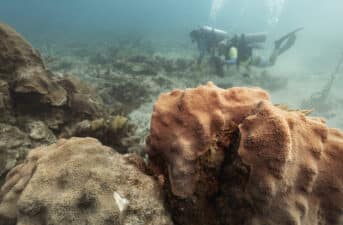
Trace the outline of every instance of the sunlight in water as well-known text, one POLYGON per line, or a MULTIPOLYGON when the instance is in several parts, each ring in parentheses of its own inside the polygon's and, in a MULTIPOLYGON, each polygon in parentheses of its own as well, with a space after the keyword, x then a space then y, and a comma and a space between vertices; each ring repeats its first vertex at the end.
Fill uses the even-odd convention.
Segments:
POLYGON ((216 20, 217 15, 220 10, 222 7, 225 0, 213 0, 212 3, 210 15, 210 20, 213 22, 217 21, 216 20))
POLYGON ((286 1, 287 0, 265 0, 265 4, 268 9, 268 23, 271 25, 276 24, 279 22, 279 18, 283 10, 284 5, 286 1))
MULTIPOLYGON (((266 22, 270 25, 274 25, 278 23, 281 15, 283 11, 284 6, 287 0, 262 0, 263 4, 267 11, 267 20, 266 22)), ((217 17, 224 5, 224 3, 226 4, 228 0, 213 0, 212 2, 210 14, 210 21, 215 24, 217 19, 217 17)), ((250 3, 252 3, 256 0, 247 0, 245 1, 241 1, 242 5, 241 11, 245 11, 246 9, 246 5, 250 3)))

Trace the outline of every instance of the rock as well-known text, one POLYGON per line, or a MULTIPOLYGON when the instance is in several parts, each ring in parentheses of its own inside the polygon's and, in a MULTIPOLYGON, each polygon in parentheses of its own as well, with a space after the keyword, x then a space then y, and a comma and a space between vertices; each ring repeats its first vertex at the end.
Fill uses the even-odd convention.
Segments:
POLYGON ((30 95, 38 95, 39 99, 41 103, 46 104, 53 106, 62 106, 66 104, 67 100, 67 92, 57 83, 55 79, 53 79, 49 73, 42 67, 27 67, 17 70, 18 75, 14 82, 13 88, 14 92, 18 95, 17 98, 19 100, 21 95, 26 95, 26 97, 30 95))
POLYGON ((341 225, 343 220, 343 132, 328 128, 323 119, 307 117, 308 111, 292 111, 274 106, 269 100, 268 94, 261 89, 243 88, 219 89, 211 83, 194 89, 176 90, 160 96, 155 105, 152 117, 150 134, 148 141, 149 167, 163 187, 167 195, 167 203, 176 224, 203 224, 210 225, 233 224, 275 225, 284 224, 319 225, 341 225))
POLYGON ((40 54, 18 33, 7 25, 0 23, 0 63, 1 67, 0 72, 0 78, 1 78, 13 85, 13 91, 18 94, 35 95, 39 95, 41 101, 44 103, 50 104, 54 106, 59 106, 66 103, 66 91, 55 82, 51 77, 49 73, 46 69, 40 54))
POLYGON ((52 131, 41 121, 31 121, 33 122, 29 122, 27 125, 26 124, 29 135, 30 138, 35 141, 43 141, 47 143, 52 143, 56 141, 56 139, 52 131))
POLYGON ((41 121, 31 121, 26 124, 25 125, 23 130, 16 126, 10 125, 11 124, 0 123, 0 186, 4 181, 4 177, 8 171, 23 161, 31 148, 43 145, 54 143, 56 139, 52 131, 47 128, 45 124, 41 121))
POLYGON ((157 184, 152 178, 144 174, 132 164, 127 161, 125 157, 115 152, 110 148, 103 146, 96 140, 91 138, 73 138, 69 140, 63 139, 52 145, 32 150, 24 163, 13 169, 7 176, 7 180, 0 193, 0 221, 10 221, 9 225, 17 223, 22 225, 37 224, 58 224, 62 225, 83 224, 95 224, 99 225, 116 224, 127 224, 168 225, 172 223, 163 205, 161 194, 157 184))
POLYGON ((13 104, 10 93, 10 89, 8 83, 5 81, 0 79, 0 122, 13 124, 15 121, 14 115, 12 115, 13 108, 13 104))
POLYGON ((10 91, 9 86, 7 82, 3 80, 0 80, 0 112, 3 112, 10 109, 11 107, 11 102, 10 91))
MULTIPOLYGON (((27 135, 16 127, 6 124, 0 123, 0 177, 4 176, 9 170, 13 168, 16 164, 24 159, 27 153, 31 147, 31 143, 27 135)), ((0 185, 3 183, 2 179, 0 179, 0 185)))
POLYGON ((50 144, 56 140, 55 135, 59 136, 66 130, 71 129, 76 124, 86 119, 94 120, 105 115, 107 112, 102 106, 101 98, 96 96, 96 91, 88 84, 70 76, 58 76, 49 71, 45 66, 39 52, 34 49, 23 37, 7 25, 0 23, 0 117, 1 129, 0 144, 1 148, 0 185, 3 181, 3 177, 10 168, 25 158, 28 150, 39 145, 50 144))
POLYGON ((121 153, 128 153, 130 148, 134 147, 138 147, 139 143, 139 139, 138 139, 132 135, 132 132, 135 127, 127 118, 123 116, 118 115, 116 116, 110 116, 97 119, 93 120, 84 120, 78 123, 69 130, 68 130, 60 136, 64 138, 75 137, 93 137, 98 139, 101 143, 114 148, 121 153))
POLYGON ((25 40, 13 29, 6 24, 0 23, 0 74, 0 78, 11 81, 17 78, 15 73, 22 68, 41 67, 44 65, 39 53, 25 40))
MULTIPOLYGON (((13 94, 12 99, 15 102, 16 110, 23 114, 31 113, 40 117, 46 111, 56 122, 61 114, 54 116, 55 108, 62 108, 67 105, 74 115, 74 119, 78 122, 83 119, 90 118, 94 119, 96 116, 100 115, 102 111, 100 99, 96 97, 93 90, 83 82, 69 76, 63 77, 56 76, 48 70, 46 68, 40 55, 27 41, 11 28, 4 24, 0 24, 0 64, 2 69, 0 71, 0 78, 7 82, 10 90, 13 94)), ((65 118, 63 122, 70 122, 70 118, 65 118)), ((48 123, 49 118, 43 121, 48 123)), ((4 101, 0 99, 0 105, 4 101)), ((63 111, 69 111, 64 108, 63 111)))

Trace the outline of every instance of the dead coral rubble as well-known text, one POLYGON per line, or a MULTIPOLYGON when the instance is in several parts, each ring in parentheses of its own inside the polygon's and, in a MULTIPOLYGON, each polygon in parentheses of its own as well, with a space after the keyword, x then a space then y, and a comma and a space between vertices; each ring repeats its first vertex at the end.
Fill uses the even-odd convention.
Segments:
POLYGON ((63 139, 52 145, 35 149, 30 152, 25 162, 17 166, 8 173, 6 181, 0 192, 0 224, 40 225, 49 224, 63 225, 90 224, 104 225, 113 224, 128 224, 135 225, 139 224, 152 225, 171 225, 172 223, 164 207, 159 188, 153 178, 142 173, 135 165, 144 165, 140 158, 132 156, 124 156, 114 152, 111 148, 101 145, 97 140, 90 138, 73 138, 68 140, 63 139))
POLYGON ((172 213, 175 224, 204 224, 209 225, 236 224, 261 225, 342 225, 343 218, 343 133, 337 130, 328 128, 322 119, 307 117, 300 111, 287 111, 271 104, 267 93, 260 89, 244 88, 220 89, 211 83, 194 89, 176 90, 160 96, 154 107, 151 124, 151 132, 147 142, 150 168, 163 186, 167 195, 167 203, 172 213))

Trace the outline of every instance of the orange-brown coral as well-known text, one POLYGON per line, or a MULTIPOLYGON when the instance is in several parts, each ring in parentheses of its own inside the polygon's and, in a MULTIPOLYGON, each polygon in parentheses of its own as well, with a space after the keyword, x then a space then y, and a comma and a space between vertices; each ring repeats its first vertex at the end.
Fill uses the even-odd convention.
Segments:
MULTIPOLYGON (((213 164, 214 169, 220 165, 224 159, 226 148, 231 142, 230 137, 235 128, 251 111, 259 101, 269 99, 268 94, 260 89, 238 88, 234 88, 227 90, 221 89, 210 83, 206 86, 201 86, 195 89, 177 90, 160 96, 154 107, 152 118, 150 134, 148 142, 150 158, 161 155, 168 165, 168 172, 174 194, 181 197, 191 196, 194 192, 199 178, 199 174, 197 168, 197 162, 200 157, 208 153, 206 165, 213 164)), ((155 160, 151 160, 152 165, 155 160)))
POLYGON ((246 190, 246 195, 254 205, 257 210, 253 223, 259 225, 268 224, 272 225, 283 224, 306 225, 319 224, 342 225, 343 204, 343 133, 333 129, 329 129, 323 120, 316 118, 306 117, 300 112, 289 112, 275 107, 268 102, 261 102, 252 115, 246 118, 240 126, 242 136, 238 152, 243 162, 250 166, 250 178, 246 190))
POLYGON ((138 168, 134 165, 140 165, 142 160, 136 156, 127 157, 117 153, 110 148, 102 145, 95 139, 89 138, 73 138, 68 140, 63 139, 52 145, 35 149, 30 152, 25 162, 17 166, 8 173, 6 182, 0 191, 0 224, 40 225, 51 224, 67 225, 86 224, 95 224, 99 225, 120 224, 172 225, 172 223, 163 205, 160 191, 156 182, 150 177, 142 173, 142 167, 138 168))
POLYGON ((246 88, 220 89, 210 84, 198 88, 172 92, 161 96, 155 106, 151 124, 151 134, 148 141, 150 165, 154 173, 164 182, 168 198, 167 202, 172 210, 176 224, 204 224, 208 225, 231 224, 274 225, 342 225, 343 217, 343 133, 337 130, 328 128, 322 119, 307 117, 300 111, 288 111, 272 105, 268 100, 268 96, 263 90, 246 88))

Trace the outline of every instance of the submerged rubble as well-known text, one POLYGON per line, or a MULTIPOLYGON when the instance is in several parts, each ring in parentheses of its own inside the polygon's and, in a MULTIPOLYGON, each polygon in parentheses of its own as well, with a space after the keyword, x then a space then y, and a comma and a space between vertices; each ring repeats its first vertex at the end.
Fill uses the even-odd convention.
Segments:
POLYGON ((341 225, 343 220, 343 165, 343 133, 339 130, 327 128, 324 120, 318 118, 306 117, 302 111, 287 111, 271 104, 267 93, 259 89, 243 88, 221 89, 211 84, 192 89, 177 90, 161 95, 155 105, 151 125, 151 131, 148 141, 149 164, 153 172, 162 185, 167 195, 167 202, 176 224, 204 224, 208 225, 231 224, 278 225, 282 224, 321 225, 341 225))

